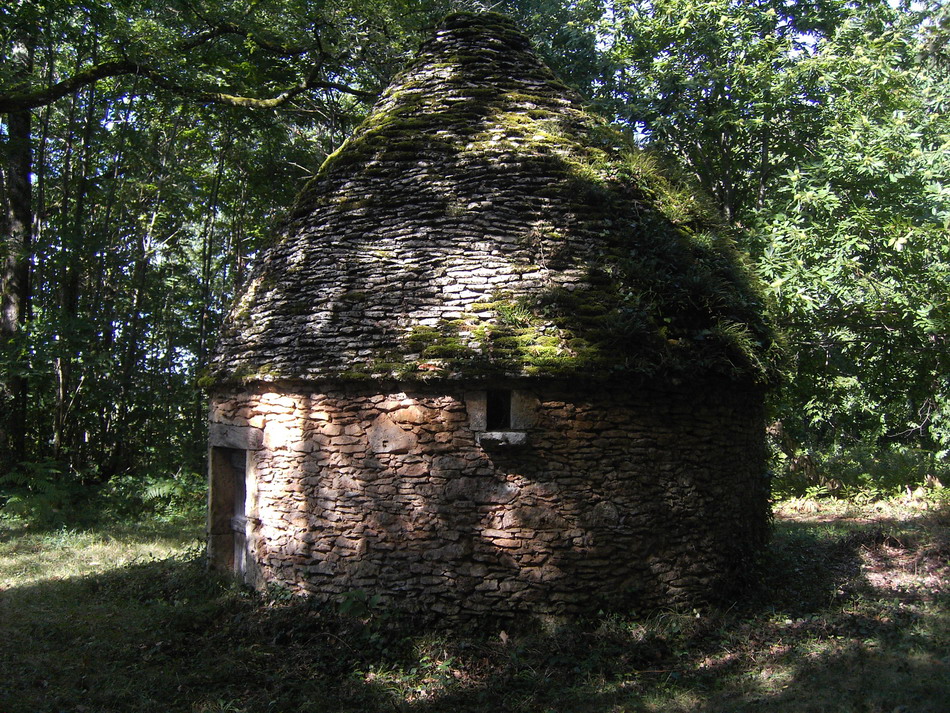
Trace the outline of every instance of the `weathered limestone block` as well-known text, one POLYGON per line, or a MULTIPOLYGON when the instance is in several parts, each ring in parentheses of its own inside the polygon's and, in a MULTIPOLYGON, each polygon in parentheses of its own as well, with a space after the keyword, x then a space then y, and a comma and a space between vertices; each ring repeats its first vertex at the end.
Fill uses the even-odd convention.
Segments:
POLYGON ((221 417, 220 421, 212 422, 209 427, 209 442, 211 446, 247 450, 258 450, 263 446, 264 434, 261 429, 249 426, 232 425, 231 420, 221 417))
POLYGON ((388 415, 381 413, 366 429, 370 451, 376 454, 389 453, 407 453, 412 450, 417 440, 416 436, 412 432, 406 431, 399 427, 388 415))

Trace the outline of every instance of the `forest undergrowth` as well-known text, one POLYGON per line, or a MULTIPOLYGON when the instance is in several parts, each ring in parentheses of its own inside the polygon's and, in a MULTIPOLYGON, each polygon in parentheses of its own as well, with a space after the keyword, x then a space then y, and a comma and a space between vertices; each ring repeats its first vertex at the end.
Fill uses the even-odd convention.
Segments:
POLYGON ((592 711, 762 711, 943 712, 950 693, 950 512, 946 499, 906 499, 860 504, 831 500, 788 500, 777 503, 774 538, 761 563, 760 586, 732 606, 700 611, 633 612, 564 623, 490 624, 475 631, 422 630, 354 593, 338 608, 297 599, 277 589, 260 595, 209 575, 203 569, 199 519, 100 526, 89 529, 39 530, 0 520, 0 710, 4 713, 163 711, 189 713, 359 711, 592 711))

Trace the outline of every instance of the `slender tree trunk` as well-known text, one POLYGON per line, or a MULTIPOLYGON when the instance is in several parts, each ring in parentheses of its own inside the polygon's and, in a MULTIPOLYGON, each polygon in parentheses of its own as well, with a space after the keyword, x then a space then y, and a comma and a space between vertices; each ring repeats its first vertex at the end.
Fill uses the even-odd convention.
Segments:
POLYGON ((86 257, 84 229, 87 221, 86 206, 93 140, 96 118, 96 92, 91 88, 87 99, 79 161, 77 161, 74 182, 76 186, 71 217, 64 216, 64 225, 69 225, 68 233, 70 258, 64 268, 61 293, 61 311, 60 350, 57 373, 58 377, 53 435, 54 457, 59 458, 65 450, 76 444, 71 442, 76 434, 76 428, 70 428, 69 413, 78 396, 78 386, 74 386, 73 374, 76 354, 79 349, 77 341, 77 328, 79 317, 79 307, 86 257))
POLYGON ((245 223, 249 198, 248 193, 248 181, 246 173, 241 186, 240 200, 238 204, 239 212, 235 219, 230 247, 234 262, 232 288, 232 293, 237 294, 243 284, 246 270, 245 223))
POLYGON ((226 157, 231 145, 231 135, 229 131, 218 158, 218 163, 210 197, 207 217, 205 223, 202 236, 201 269, 201 297, 202 301, 199 325, 199 336, 197 356, 197 369, 203 369, 206 364, 213 274, 212 270, 214 255, 214 235, 219 203, 219 193, 224 171, 226 157))
POLYGON ((130 95, 123 112, 119 132, 119 142, 111 158, 111 168, 108 172, 108 191, 104 205, 100 207, 98 220, 99 234, 103 236, 102 247, 95 253, 95 284, 93 290, 91 306, 92 314, 100 315, 98 336, 99 348, 106 353, 110 352, 115 340, 114 320, 115 302, 107 294, 106 283, 109 272, 109 256, 112 251, 110 241, 114 240, 117 248, 122 242, 121 232, 113 226, 113 217, 117 202, 118 188, 124 167, 127 142, 133 109, 138 103, 138 82, 134 82, 130 95))
POLYGON ((763 104, 768 107, 765 111, 760 141, 760 148, 758 172, 758 182, 756 200, 756 209, 761 210, 764 206, 767 193, 768 182, 771 166, 772 123, 774 119, 771 108, 771 96, 767 93, 763 104))
MULTIPOLYGON (((117 406, 113 438, 111 440, 108 457, 103 460, 102 479, 107 480, 121 471, 127 456, 127 437, 130 429, 129 416, 135 391, 133 382, 143 351, 143 337, 147 331, 147 323, 143 316, 148 303, 148 279, 155 240, 156 226, 163 209, 163 186, 167 178, 167 167, 177 143, 183 117, 179 110, 165 146, 161 151, 161 162, 152 179, 159 189, 151 200, 151 214, 147 229, 138 233, 132 275, 133 300, 131 310, 127 317, 117 348, 119 356, 116 402, 117 406)), ((157 137, 155 151, 160 151, 157 137)))
MULTIPOLYGON (((214 253, 214 235, 219 203, 220 189, 226 164, 226 159, 231 147, 233 136, 229 129, 218 157, 218 163, 210 197, 207 217, 202 236, 201 302, 199 322, 199 332, 195 368, 196 375, 201 373, 207 365, 208 355, 208 343, 210 328, 213 273, 212 272, 214 253)), ((191 432, 197 442, 199 438, 206 419, 204 394, 196 389, 192 417, 191 432)))
POLYGON ((61 174, 62 193, 59 210, 59 218, 61 251, 65 258, 59 266, 60 274, 55 274, 55 270, 50 270, 51 278, 56 280, 60 286, 59 323, 57 331, 57 341, 53 367, 55 382, 54 408, 52 414, 52 443, 53 457, 58 459, 62 448, 62 430, 68 381, 70 377, 70 360, 68 356, 69 328, 66 311, 63 307, 72 291, 70 283, 75 270, 75 261, 74 242, 69 234, 67 228, 69 222, 68 213, 72 199, 73 179, 75 160, 76 118, 79 95, 75 93, 71 98, 66 124, 66 139, 63 150, 64 159, 61 174))
MULTIPOLYGON (((136 249, 136 256, 133 268, 132 283, 134 297, 131 313, 123 329, 123 338, 120 346, 118 390, 116 396, 118 407, 114 431, 114 439, 110 446, 109 457, 103 460, 101 475, 103 481, 109 480, 123 469, 127 451, 127 437, 130 429, 129 418, 133 391, 132 382, 135 376, 135 367, 138 362, 144 328, 142 316, 146 294, 148 270, 150 257, 148 247, 151 240, 151 234, 139 236, 136 249)), ((150 234, 161 205, 156 202, 149 229, 150 234)))

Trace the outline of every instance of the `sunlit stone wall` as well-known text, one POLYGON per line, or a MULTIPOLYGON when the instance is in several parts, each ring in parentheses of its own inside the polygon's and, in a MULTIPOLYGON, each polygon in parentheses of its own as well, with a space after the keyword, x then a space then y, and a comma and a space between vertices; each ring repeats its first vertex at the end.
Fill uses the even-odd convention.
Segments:
POLYGON ((249 580, 259 586, 273 581, 296 592, 326 598, 357 590, 380 595, 386 603, 439 616, 578 613, 606 607, 687 604, 730 593, 767 533, 768 503, 762 440, 761 395, 717 387, 660 391, 641 388, 568 392, 535 384, 517 393, 524 445, 492 445, 482 434, 478 408, 485 391, 463 389, 374 392, 356 385, 318 388, 298 385, 280 391, 266 385, 222 391, 211 401, 212 442, 226 443, 229 434, 250 445, 248 479, 249 580))

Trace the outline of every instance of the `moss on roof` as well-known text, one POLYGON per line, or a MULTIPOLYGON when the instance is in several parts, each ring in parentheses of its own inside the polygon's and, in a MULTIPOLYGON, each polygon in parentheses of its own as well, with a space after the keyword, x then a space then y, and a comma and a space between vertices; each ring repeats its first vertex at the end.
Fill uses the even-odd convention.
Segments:
POLYGON ((659 163, 594 114, 540 62, 524 36, 503 15, 462 13, 450 16, 409 67, 395 79, 364 123, 326 162, 300 194, 288 229, 262 259, 227 323, 215 363, 216 378, 230 381, 283 378, 404 379, 517 377, 722 376, 762 384, 773 381, 778 353, 759 295, 714 210, 695 188, 670 176, 659 163))

